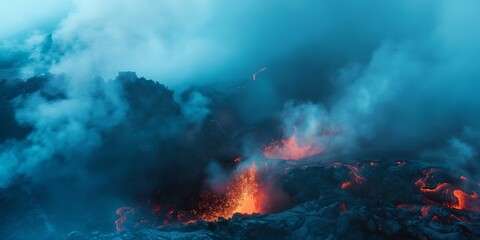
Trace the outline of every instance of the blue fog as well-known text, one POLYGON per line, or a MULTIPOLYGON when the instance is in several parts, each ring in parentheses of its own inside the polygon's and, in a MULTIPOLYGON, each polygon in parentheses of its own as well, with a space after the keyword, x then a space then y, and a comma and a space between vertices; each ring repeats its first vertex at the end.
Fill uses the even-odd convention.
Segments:
MULTIPOLYGON (((47 187, 52 199, 69 191, 55 182, 67 178, 87 196, 97 194, 94 181, 107 185, 127 174, 138 176, 155 163, 167 176, 175 159, 170 152, 150 154, 155 141, 163 141, 179 134, 188 124, 195 132, 212 112, 210 95, 191 89, 208 88, 234 97, 229 106, 237 121, 245 125, 258 123, 273 117, 280 117, 280 125, 288 134, 293 125, 303 134, 316 138, 331 149, 333 155, 355 157, 402 157, 416 159, 440 159, 451 163, 452 167, 478 171, 478 152, 480 148, 480 24, 480 2, 472 0, 441 1, 419 1, 409 0, 387 1, 373 0, 353 2, 341 0, 302 1, 268 0, 223 1, 217 0, 187 1, 122 0, 118 1, 36 1, 0 2, 0 78, 4 84, 37 76, 56 76, 47 82, 47 93, 61 93, 63 97, 52 99, 40 93, 27 94, 7 102, 14 107, 13 116, 18 124, 29 129, 25 135, 0 134, 0 188, 10 187, 20 179, 47 187), (101 152, 114 140, 105 138, 104 133, 130 122, 130 113, 134 107, 128 104, 125 95, 114 81, 120 71, 134 71, 140 77, 151 79, 173 90, 179 118, 172 119, 158 115, 163 127, 152 130, 156 125, 145 117, 128 126, 146 125, 143 132, 127 131, 122 136, 138 145, 145 153, 145 162, 129 172, 129 152, 124 142, 110 151, 124 151, 113 169, 105 170, 99 156, 114 159, 109 151, 101 152), (327 126, 340 126, 342 132, 330 140, 318 135, 327 126), (266 66, 266 71, 259 72, 254 82, 251 75, 266 66)), ((114 189, 103 197, 109 201, 121 201, 124 197, 114 189)), ((210 158, 193 165, 201 171, 210 171, 210 158)), ((10 130, 6 122, 0 122, 3 133, 10 130)), ((147 107, 162 112, 162 106, 153 105, 147 107)), ((248 142, 239 149, 249 153, 248 142)))

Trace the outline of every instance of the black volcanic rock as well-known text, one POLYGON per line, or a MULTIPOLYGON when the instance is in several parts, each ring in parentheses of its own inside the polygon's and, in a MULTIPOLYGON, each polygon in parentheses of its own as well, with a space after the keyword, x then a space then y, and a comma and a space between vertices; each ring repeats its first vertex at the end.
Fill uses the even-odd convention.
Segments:
MULTIPOLYGON (((453 200, 434 195, 431 199, 420 191, 416 182, 424 176, 426 170, 435 167, 444 170, 427 185, 432 188, 445 181, 470 193, 480 187, 463 181, 446 166, 426 164, 428 161, 386 161, 332 162, 316 156, 298 161, 289 161, 262 159, 269 170, 264 179, 274 180, 276 185, 289 200, 286 204, 273 210, 269 214, 235 215, 230 220, 220 219, 215 222, 198 221, 191 224, 164 224, 161 216, 148 224, 134 222, 127 230, 115 231, 116 209, 133 203, 142 206, 158 205, 185 210, 193 210, 208 177, 205 170, 209 163, 218 163, 227 174, 235 168, 234 158, 241 155, 242 139, 263 139, 273 132, 276 125, 270 120, 256 125, 266 133, 259 134, 247 123, 224 120, 236 115, 229 107, 231 100, 221 93, 199 89, 193 89, 184 93, 180 102, 176 102, 173 91, 154 81, 137 77, 133 72, 122 72, 115 80, 97 83, 114 91, 118 96, 125 115, 119 123, 98 131, 100 145, 84 156, 75 156, 72 166, 63 156, 55 156, 38 168, 48 174, 41 175, 52 181, 42 182, 43 178, 34 183, 21 176, 10 188, 0 189, 1 216, 0 239, 68 239, 72 240, 191 239, 437 239, 478 239, 480 235, 480 213, 475 209, 477 201, 471 209, 459 209, 444 203, 453 200), (182 108, 194 90, 209 99, 209 112, 201 122, 194 123, 185 117, 182 108), (65 165, 75 170, 55 175, 65 165), (83 172, 77 173, 79 167, 83 172)), ((24 139, 32 129, 18 124, 15 119, 15 98, 38 94, 51 101, 66 98, 61 89, 49 90, 47 82, 61 79, 46 75, 24 81, 0 81, 0 119, 5 125, 0 126, 0 140, 24 139)), ((106 96, 95 92, 97 99, 106 96)), ((140 211, 136 217, 142 219, 140 211)))
MULTIPOLYGON (((284 190, 290 195, 295 197, 294 207, 278 213, 246 215, 235 214, 232 219, 209 223, 201 221, 186 225, 169 225, 158 228, 152 228, 141 226, 125 232, 104 234, 96 237, 87 235, 86 239, 128 239, 132 237, 136 239, 316 239, 435 239, 443 240, 452 239, 478 239, 480 235, 480 213, 473 211, 463 211, 423 201, 421 192, 416 189, 415 180, 423 175, 417 169, 429 169, 428 165, 417 163, 400 164, 394 161, 381 161, 371 165, 368 161, 357 165, 361 170, 357 173, 365 178, 364 183, 351 185, 348 189, 341 189, 341 184, 351 178, 351 172, 345 170, 337 162, 333 165, 309 162, 295 163, 289 172, 285 173, 281 181, 284 190), (387 178, 408 179, 408 181, 397 183, 390 182, 387 178), (390 195, 390 188, 405 196, 398 198, 390 195), (385 183, 376 181, 374 175, 378 175, 385 179, 385 183)), ((276 167, 284 167, 281 163, 276 167)))

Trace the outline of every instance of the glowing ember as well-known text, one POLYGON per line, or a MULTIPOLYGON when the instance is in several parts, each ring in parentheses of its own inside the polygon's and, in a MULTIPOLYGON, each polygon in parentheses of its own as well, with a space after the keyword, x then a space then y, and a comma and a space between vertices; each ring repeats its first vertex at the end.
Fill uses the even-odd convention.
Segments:
POLYGON ((464 191, 449 183, 440 183, 433 186, 426 185, 430 181, 428 180, 434 179, 434 174, 440 170, 437 169, 428 169, 430 170, 424 171, 425 177, 417 180, 415 184, 420 188, 420 190, 424 195, 426 201, 434 204, 441 205, 451 208, 459 210, 480 211, 480 200, 477 194, 474 192, 470 194, 464 191))
POLYGON ((227 187, 224 203, 220 204, 216 201, 211 201, 207 203, 209 209, 212 209, 212 211, 200 217, 202 219, 206 221, 214 221, 220 218, 230 219, 236 213, 247 214, 262 213, 262 206, 265 199, 265 195, 263 191, 256 165, 252 164, 249 168, 243 170, 238 176, 233 179, 227 187), (216 207, 215 204, 218 204, 216 207))
POLYGON ((233 210, 231 214, 225 218, 228 218, 235 213, 252 214, 261 212, 261 204, 264 197, 261 191, 261 187, 258 180, 258 175, 256 169, 256 165, 252 164, 249 169, 242 173, 239 177, 234 183, 233 189, 227 195, 231 201, 236 202, 236 206, 233 210))
POLYGON ((342 182, 341 189, 345 189, 351 186, 352 184, 352 182, 348 181, 343 183, 342 182))
POLYGON ((123 207, 117 209, 116 213, 119 217, 115 222, 116 228, 119 232, 135 228, 141 225, 150 224, 151 227, 160 227, 172 224, 187 224, 194 223, 199 220, 210 221, 216 221, 220 218, 231 219, 235 213, 245 214, 264 213, 263 208, 267 194, 263 187, 257 167, 254 163, 247 168, 243 169, 235 174, 222 193, 207 192, 202 198, 195 210, 183 211, 185 210, 176 210, 174 206, 164 208, 157 204, 151 204, 149 201, 149 211, 143 211, 143 214, 137 214, 137 208, 123 207), (154 225, 160 221, 160 225, 154 225))
POLYGON ((266 157, 272 159, 297 160, 319 154, 319 153, 323 152, 323 148, 315 146, 313 141, 304 140, 305 143, 301 144, 295 135, 294 135, 287 139, 283 138, 280 143, 276 142, 272 143, 264 149, 263 154, 266 157))

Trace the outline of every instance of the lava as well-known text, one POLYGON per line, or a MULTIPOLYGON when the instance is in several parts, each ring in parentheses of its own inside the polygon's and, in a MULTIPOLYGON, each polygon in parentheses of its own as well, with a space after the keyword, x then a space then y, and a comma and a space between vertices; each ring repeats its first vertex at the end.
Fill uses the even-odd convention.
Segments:
POLYGON ((269 145, 264 148, 263 155, 266 157, 272 159, 297 160, 319 154, 324 151, 324 148, 319 147, 315 145, 314 141, 306 139, 302 141, 299 141, 298 137, 294 135, 286 139, 282 138, 280 142, 273 142, 269 145))
MULTIPOLYGON (((360 170, 364 168, 365 166, 360 164, 360 162, 354 163, 356 164, 351 164, 335 162, 333 165, 335 167, 339 166, 343 166, 349 169, 349 173, 353 178, 352 180, 346 181, 342 183, 341 188, 341 189, 345 189, 350 187, 354 184, 358 185, 362 184, 365 180, 365 177, 361 176, 360 171, 360 170)), ((377 164, 372 164, 372 162, 370 162, 370 166, 377 166, 377 164)))
POLYGON ((341 189, 345 189, 351 186, 352 184, 352 182, 348 181, 343 183, 342 182, 341 189))
POLYGON ((428 170, 424 171, 425 177, 417 180, 415 184, 425 196, 425 200, 430 203, 440 205, 451 208, 459 210, 480 211, 480 200, 476 192, 468 193, 458 187, 449 183, 443 183, 429 184, 435 177, 435 173, 440 170, 433 168, 428 170))
POLYGON ((149 216, 137 214, 137 208, 123 207, 119 208, 116 212, 119 217, 115 222, 116 228, 119 232, 145 224, 149 223, 153 227, 156 222, 162 222, 158 227, 174 224, 187 224, 194 223, 200 220, 211 222, 216 221, 221 218, 226 219, 231 219, 235 213, 246 214, 265 213, 263 207, 267 198, 267 193, 264 189, 260 174, 257 169, 257 165, 254 163, 247 167, 235 172, 231 180, 226 186, 223 191, 219 193, 209 190, 206 194, 202 195, 198 205, 191 210, 176 210, 174 206, 164 208, 156 204, 150 204, 147 206, 148 211, 143 211, 144 214, 150 213, 149 216), (149 219, 154 221, 146 220, 149 219))
MULTIPOLYGON (((208 198, 203 206, 203 208, 211 210, 201 216, 200 219, 207 221, 215 221, 220 218, 229 219, 236 213, 245 214, 263 213, 262 207, 266 198, 266 193, 264 193, 262 184, 260 180, 260 175, 257 170, 257 165, 254 163, 247 168, 243 170, 235 177, 232 180, 226 188, 226 192, 223 198, 219 201, 212 200, 212 195, 209 200, 208 198)), ((216 199, 218 199, 217 195, 216 199)))
MULTIPOLYGON (((261 204, 263 199, 263 195, 260 184, 258 180, 258 175, 256 169, 256 165, 252 164, 249 169, 242 173, 239 178, 234 184, 233 191, 229 192, 229 199, 236 202, 236 206, 232 212, 235 213, 252 214, 261 212, 261 204)), ((227 218, 231 217, 230 214, 227 214, 227 218)))
POLYGON ((350 172, 354 177, 354 179, 355 183, 360 184, 366 179, 360 175, 359 172, 359 164, 357 161, 357 163, 353 165, 351 164, 344 164, 350 171, 350 172))

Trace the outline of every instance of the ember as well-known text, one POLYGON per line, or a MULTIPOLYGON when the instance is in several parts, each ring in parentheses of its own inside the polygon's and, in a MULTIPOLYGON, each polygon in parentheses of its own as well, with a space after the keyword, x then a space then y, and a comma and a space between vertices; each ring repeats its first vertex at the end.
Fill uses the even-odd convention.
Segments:
POLYGON ((262 207, 266 196, 262 188, 263 188, 257 168, 256 164, 252 163, 248 168, 244 169, 236 176, 232 180, 227 187, 224 198, 219 204, 219 201, 209 201, 212 199, 204 199, 203 208, 210 209, 199 218, 206 221, 214 221, 220 218, 229 219, 236 213, 247 214, 262 213, 262 207))
MULTIPOLYGON (((264 212, 263 207, 267 198, 266 194, 264 190, 256 164, 252 163, 248 168, 242 169, 237 173, 235 173, 232 179, 226 187, 223 193, 216 193, 210 192, 202 196, 197 209, 188 211, 171 209, 162 214, 160 206, 155 204, 150 206, 151 210, 147 212, 154 214, 149 218, 161 220, 160 227, 172 224, 187 224, 194 223, 200 220, 211 222, 216 221, 221 218, 226 219, 230 219, 235 214, 252 214, 264 212)), ((136 211, 134 208, 122 207, 115 212, 120 216, 115 222, 117 231, 123 231, 130 228, 135 228, 150 221, 135 216, 136 211)))

